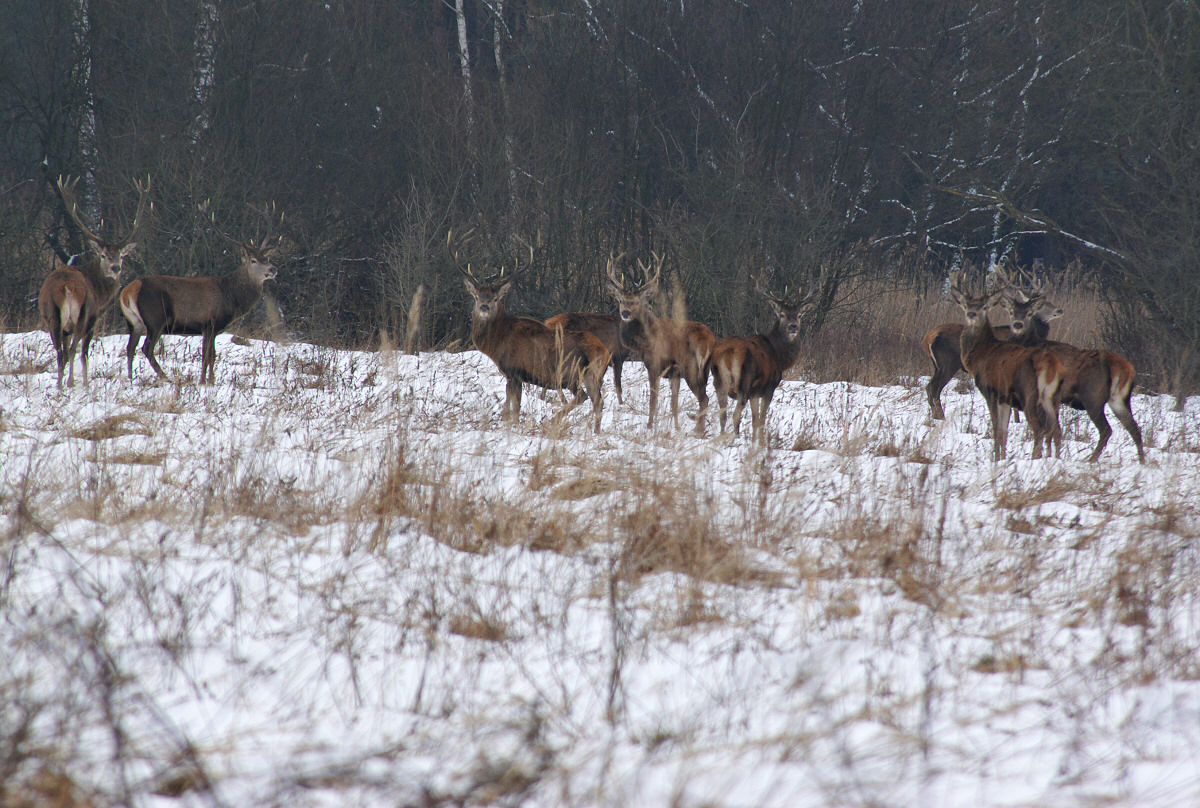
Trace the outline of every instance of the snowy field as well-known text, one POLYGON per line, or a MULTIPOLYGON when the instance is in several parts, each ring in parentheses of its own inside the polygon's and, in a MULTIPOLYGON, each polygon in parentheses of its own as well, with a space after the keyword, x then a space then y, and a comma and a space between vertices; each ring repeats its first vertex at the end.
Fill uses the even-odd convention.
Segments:
POLYGON ((1169 397, 1135 396, 1149 463, 1143 467, 1120 424, 1098 464, 1085 462, 1096 436, 1085 416, 1064 409, 1065 458, 1032 462, 1025 424, 1012 427, 1009 462, 993 464, 983 399, 959 382, 944 391, 947 422, 930 422, 921 379, 887 388, 785 381, 770 411, 771 448, 752 449, 747 416, 739 440, 717 440, 714 409, 705 440, 689 435, 696 404, 684 387, 680 431, 662 417, 654 434, 646 430, 647 382, 641 365, 626 365, 624 406, 607 387, 602 435, 590 434, 590 404, 555 424, 556 403, 528 390, 520 426, 499 424, 504 381, 483 355, 367 353, 219 338, 216 387, 197 388, 200 340, 165 337, 164 369, 182 382, 156 385, 143 356, 126 379, 123 335, 93 344, 91 387, 57 392, 47 334, 0 334, 0 531, 4 553, 0 649, 0 804, 19 792, 70 795, 74 805, 369 806, 1180 806, 1200 803, 1200 398, 1176 412, 1169 397))

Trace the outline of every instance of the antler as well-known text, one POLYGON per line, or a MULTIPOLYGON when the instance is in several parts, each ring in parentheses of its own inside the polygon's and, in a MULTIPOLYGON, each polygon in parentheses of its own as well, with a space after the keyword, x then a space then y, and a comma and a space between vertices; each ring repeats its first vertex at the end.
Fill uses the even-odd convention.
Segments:
POLYGON ((56 183, 68 213, 72 219, 84 234, 87 239, 98 244, 104 244, 103 240, 93 232, 80 213, 75 195, 75 189, 80 177, 71 178, 67 177, 65 181, 61 175, 56 183))
POLYGON ((276 205, 274 200, 261 212, 267 223, 267 229, 266 233, 254 249, 268 258, 277 253, 282 243, 282 234, 279 234, 276 245, 269 247, 271 240, 276 237, 276 228, 282 226, 285 217, 285 213, 280 213, 276 222, 276 205))
POLYGON ((779 306, 785 306, 788 293, 786 285, 782 297, 777 297, 768 292, 765 287, 765 270, 759 272, 759 274, 755 279, 755 291, 772 302, 779 306))
MULTIPOLYGON (((81 214, 75 194, 75 190, 80 177, 64 179, 61 175, 56 183, 67 210, 72 219, 82 231, 87 239, 98 244, 106 244, 104 240, 93 231, 81 214)), ((151 186, 151 181, 149 175, 144 185, 136 179, 134 184, 139 194, 139 200, 133 223, 127 236, 118 243, 123 246, 132 242, 142 222, 142 218, 147 208, 153 209, 153 203, 149 197, 151 186)))
POLYGON ((606 273, 608 278, 615 288, 623 293, 629 293, 629 286, 622 272, 619 278, 616 272, 616 266, 627 253, 623 252, 614 257, 611 251, 607 260, 606 273))
POLYGON ((665 259, 665 255, 655 252, 651 252, 654 273, 651 277, 651 265, 645 263, 638 259, 637 263, 642 272, 645 281, 638 287, 637 292, 639 294, 657 289, 658 284, 663 264, 665 259))
POLYGON ((469 263, 464 263, 460 258, 460 248, 466 245, 472 239, 474 232, 474 227, 455 242, 454 238, 453 229, 448 230, 446 240, 446 250, 457 269, 468 279, 477 285, 482 285, 483 281, 477 278, 472 271, 469 263))
POLYGON ((134 182, 139 194, 139 200, 137 210, 129 234, 125 239, 125 243, 132 242, 142 223, 142 217, 146 210, 148 205, 150 210, 153 210, 153 202, 150 198, 151 182, 149 174, 144 185, 138 179, 134 182))
POLYGON ((464 262, 460 256, 460 248, 464 246, 472 239, 474 227, 456 241, 453 235, 453 230, 448 231, 446 242, 447 251, 459 272, 477 287, 496 283, 497 281, 511 282, 528 271, 532 266, 535 253, 535 248, 518 235, 516 239, 529 250, 529 264, 522 269, 520 265, 520 254, 516 254, 512 272, 507 272, 507 265, 502 265, 499 271, 482 279, 476 276, 472 270, 469 262, 464 262))

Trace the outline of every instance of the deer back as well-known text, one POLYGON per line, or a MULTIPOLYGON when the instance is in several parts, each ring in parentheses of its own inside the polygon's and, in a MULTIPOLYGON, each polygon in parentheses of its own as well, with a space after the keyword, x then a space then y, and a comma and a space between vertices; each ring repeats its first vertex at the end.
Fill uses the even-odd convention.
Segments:
POLYGON ((628 354, 628 349, 622 344, 618 319, 615 315, 596 313, 571 312, 559 314, 547 319, 544 324, 551 330, 562 327, 566 332, 586 332, 592 334, 601 342, 614 358, 624 359, 628 354))

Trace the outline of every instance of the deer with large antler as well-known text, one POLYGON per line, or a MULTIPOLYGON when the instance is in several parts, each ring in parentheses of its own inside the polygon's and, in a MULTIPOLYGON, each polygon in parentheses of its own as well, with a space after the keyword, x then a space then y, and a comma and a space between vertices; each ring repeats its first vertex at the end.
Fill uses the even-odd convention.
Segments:
POLYGON ((69 385, 74 386, 74 357, 78 349, 80 355, 84 384, 88 384, 88 361, 90 345, 98 316, 113 298, 119 286, 119 277, 125 259, 138 246, 134 240, 149 201, 150 182, 135 183, 139 193, 139 202, 133 223, 127 236, 117 241, 106 241, 96 234, 80 213, 75 195, 78 178, 64 180, 60 176, 57 185, 67 212, 82 232, 95 256, 80 266, 58 266, 47 277, 39 292, 39 310, 44 326, 51 336, 57 356, 58 372, 58 386, 61 390, 64 370, 69 364, 69 385))
POLYGON ((652 265, 637 261, 643 279, 640 285, 627 281, 622 273, 619 278, 614 267, 615 261, 610 259, 607 269, 611 292, 617 302, 622 343, 639 354, 648 371, 650 390, 648 429, 653 429, 657 407, 659 379, 668 377, 671 387, 671 407, 674 424, 678 429, 678 395, 680 379, 685 380, 699 404, 695 433, 702 436, 708 407, 707 383, 716 337, 708 327, 700 323, 658 316, 653 309, 653 301, 657 294, 664 256, 654 253, 652 265))
POLYGON ((1112 429, 1104 413, 1106 403, 1132 438, 1137 449, 1139 462, 1145 463, 1142 433, 1132 414, 1130 403, 1136 374, 1133 365, 1117 353, 1100 349, 1081 349, 1062 342, 1047 340, 1045 329, 1038 328, 1039 322, 1061 316, 1062 310, 1046 299, 1047 291, 1044 284, 1037 284, 1030 294, 1010 294, 1002 301, 1010 317, 1013 344, 1050 349, 1064 365, 1065 373, 1060 394, 1062 402, 1073 409, 1086 411, 1099 433, 1098 442, 1088 460, 1096 462, 1111 437, 1112 429))
MULTIPOLYGON (((940 397, 942 391, 959 370, 964 370, 959 348, 962 334, 966 327, 963 323, 946 323, 929 330, 923 337, 922 348, 932 363, 933 370, 926 388, 927 398, 931 408, 932 418, 942 420, 945 416, 940 397)), ((1011 287, 1006 293, 1006 299, 1013 299, 1029 305, 1025 308, 1026 320, 1024 341, 1033 339, 1044 340, 1048 338, 1051 321, 1062 314, 1062 310, 1044 300, 1044 282, 1033 283, 1022 274, 1022 278, 1032 283, 1031 290, 1027 294, 1011 287)), ((1009 326, 991 326, 996 338, 1002 341, 1014 341, 1014 330, 1009 326)))
POLYGON ((163 334, 203 337, 200 384, 215 384, 215 337, 232 323, 249 312, 262 296, 265 282, 276 277, 275 260, 280 244, 275 235, 276 228, 282 224, 282 215, 277 223, 273 206, 262 212, 267 221, 267 232, 259 243, 240 242, 240 264, 233 272, 225 276, 188 278, 162 275, 150 275, 133 281, 120 291, 120 306, 128 325, 129 335, 126 352, 129 379, 133 378, 133 361, 139 336, 145 334, 142 350, 159 379, 167 379, 154 354, 155 346, 163 334))
POLYGON ((610 353, 603 343, 591 333, 550 328, 534 318, 512 316, 504 309, 503 300, 517 279, 530 268, 534 255, 533 247, 529 247, 530 264, 523 268, 515 261, 512 273, 506 273, 506 268, 485 278, 476 277, 469 264, 460 260, 459 251, 451 246, 453 233, 447 235, 447 246, 456 265, 464 277, 464 285, 474 300, 471 334, 474 346, 494 362, 506 380, 506 395, 501 414, 503 420, 519 421, 523 384, 527 382, 551 390, 568 390, 575 396, 555 415, 557 420, 583 401, 585 394, 592 400, 595 432, 600 432, 603 407, 602 382, 610 361, 610 353))
POLYGON ((1043 440, 1048 451, 1053 440, 1057 456, 1061 451, 1061 431, 1058 419, 1061 389, 1065 373, 1064 365, 1053 352, 1042 348, 1025 347, 998 339, 990 324, 988 313, 1005 295, 1009 282, 1001 274, 1001 287, 975 295, 962 288, 962 272, 957 272, 951 278, 950 294, 963 310, 967 324, 960 339, 960 353, 964 367, 972 376, 988 407, 992 428, 994 461, 1005 458, 1009 414, 1013 406, 1023 410, 1034 436, 1033 459, 1041 458, 1043 440))
MULTIPOLYGON (((570 332, 587 332, 599 339, 610 352, 614 386, 619 404, 623 402, 622 373, 623 364, 630 356, 630 349, 622 343, 620 336, 620 323, 616 315, 587 312, 566 312, 549 317, 544 323, 548 328, 555 329, 561 328, 570 332)), ((620 260, 620 255, 615 260, 610 256, 610 261, 620 260)))
POLYGON ((803 316, 816 305, 824 285, 825 275, 823 270, 820 278, 803 297, 793 296, 789 299, 786 288, 782 297, 776 297, 765 290, 761 275, 755 281, 755 291, 766 299, 776 318, 769 333, 742 337, 726 337, 717 341, 712 351, 712 370, 714 387, 719 407, 720 432, 725 434, 727 401, 730 395, 737 400, 732 419, 732 432, 737 435, 743 409, 749 400, 752 420, 752 439, 765 443, 767 410, 783 375, 799 358, 803 316))

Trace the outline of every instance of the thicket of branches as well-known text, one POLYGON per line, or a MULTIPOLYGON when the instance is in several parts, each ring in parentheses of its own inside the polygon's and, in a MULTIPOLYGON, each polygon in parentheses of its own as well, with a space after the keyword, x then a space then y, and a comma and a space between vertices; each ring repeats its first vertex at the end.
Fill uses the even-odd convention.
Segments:
POLYGON ((1055 268, 1081 256, 1113 301, 1113 343, 1178 390, 1196 386, 1200 340, 1200 7, 1192 0, 1097 0, 1084 16, 1067 0, 734 2, 730 0, 409 0, 387 3, 339 0, 6 0, 0 22, 0 288, 8 323, 33 325, 34 298, 55 243, 65 254, 83 249, 52 189, 59 174, 83 175, 90 212, 117 230, 133 212, 133 179, 151 176, 156 210, 135 262, 138 271, 190 274, 228 271, 234 263, 213 225, 235 234, 254 229, 255 209, 273 200, 286 214, 292 249, 275 289, 290 329, 314 338, 364 342, 384 328, 403 334, 413 294, 424 285, 420 340, 428 346, 465 334, 466 301, 442 247, 448 229, 475 229, 482 260, 505 260, 521 237, 539 241, 538 263, 513 306, 541 316, 566 308, 610 308, 601 278, 609 254, 663 252, 693 316, 728 334, 752 328, 762 307, 752 296, 752 276, 765 267, 777 287, 803 285, 825 265, 835 285, 862 273, 943 272, 952 261, 1041 260, 1055 268), (932 261, 893 260, 914 253, 932 261))

